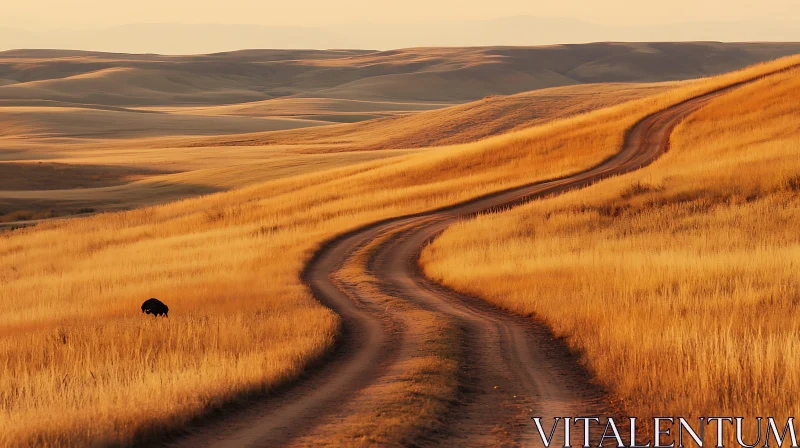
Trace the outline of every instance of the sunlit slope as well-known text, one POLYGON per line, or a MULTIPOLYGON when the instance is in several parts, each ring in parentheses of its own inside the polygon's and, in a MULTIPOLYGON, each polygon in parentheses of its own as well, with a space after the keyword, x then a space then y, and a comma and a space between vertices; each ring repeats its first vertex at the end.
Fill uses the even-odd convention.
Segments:
POLYGON ((158 203, 300 173, 390 156, 397 154, 365 155, 369 149, 404 149, 467 142, 654 93, 665 86, 584 85, 588 82, 683 79, 719 72, 797 50, 793 44, 741 44, 687 43, 679 44, 597 44, 536 47, 424 48, 380 52, 353 50, 330 51, 254 50, 195 56, 139 55, 53 50, 20 50, 0 53, 0 162, 35 162, 92 165, 76 168, 93 176, 120 169, 175 175, 126 179, 127 185, 79 192, 63 186, 59 178, 35 191, 0 192, 0 221, 15 221, 17 217, 68 214, 81 209, 111 210, 158 203), (565 84, 570 87, 508 97, 486 96, 565 84), (407 114, 473 100, 478 102, 414 118, 407 114), (338 159, 316 154, 337 151, 361 151, 338 159), (312 133, 308 127, 353 122, 362 124, 326 127, 312 133), (13 218, 8 213, 25 212, 13 218))
POLYGON ((160 113, 130 110, 124 111, 69 107, 11 107, 0 107, 0 123, 4 124, 0 132, 0 138, 23 136, 27 139, 36 138, 46 138, 117 139, 171 135, 207 135, 236 134, 309 127, 327 124, 316 120, 288 118, 272 118, 226 117, 218 116, 212 117, 173 113, 160 113))
MULTIPOLYGON (((564 196, 538 202, 503 213, 484 216, 452 227, 422 253, 425 273, 449 286, 484 298, 511 311, 543 319, 577 351, 602 384, 623 401, 627 413, 641 417, 661 415, 704 416, 712 415, 769 416, 784 418, 800 412, 795 395, 800 379, 797 300, 800 295, 800 235, 797 224, 800 214, 800 70, 796 69, 761 80, 714 101, 676 128, 670 152, 648 168, 564 196)), ((747 427, 748 440, 755 440, 754 427, 747 427)))
POLYGON ((302 267, 322 241, 360 225, 393 216, 435 208, 511 186, 571 173, 593 166, 617 151, 628 128, 643 117, 686 98, 799 62, 794 58, 703 81, 655 96, 485 141, 263 183, 249 188, 139 210, 50 223, 0 236, 0 270, 4 300, 0 300, 0 360, 0 443, 10 445, 49 444, 84 446, 99 441, 110 444, 140 439, 164 429, 177 427, 233 397, 270 389, 297 376, 331 347, 339 320, 315 301, 300 279, 302 267), (142 300, 156 296, 170 305, 170 320, 155 320, 138 312, 142 300))
POLYGON ((316 145, 321 151, 340 151, 354 149, 415 148, 473 142, 490 136, 521 129, 555 119, 568 117, 650 95, 675 87, 675 83, 626 83, 622 84, 592 84, 550 88, 506 96, 492 96, 477 101, 436 110, 345 125, 323 127, 298 131, 271 132, 259 135, 241 136, 229 136, 189 141, 192 146, 209 145, 213 146, 230 145, 235 146, 270 145, 316 145))
POLYGON ((0 107, 0 121, 5 125, 0 131, 0 148, 34 140, 40 145, 72 154, 79 151, 89 153, 99 148, 142 146, 162 148, 187 147, 293 145, 306 152, 320 152, 374 149, 401 149, 467 142, 636 99, 674 87, 676 83, 621 83, 617 84, 592 84, 537 90, 509 96, 493 96, 460 105, 440 103, 379 103, 359 101, 291 98, 224 106, 200 107, 160 107, 153 110, 94 106, 16 106, 0 107), (326 125, 337 114, 358 114, 365 110, 370 114, 393 115, 382 119, 293 131, 273 132, 284 128, 326 125), (201 138, 189 138, 192 134, 209 135, 201 138), (119 144, 114 139, 135 139, 119 144), (214 134, 238 134, 215 137, 214 134))
POLYGON ((24 173, 37 182, 13 182, 19 178, 10 178, 5 182, 0 181, 0 228, 20 224, 24 221, 68 216, 75 213, 109 211, 137 208, 233 189, 266 181, 348 166, 364 162, 392 158, 416 152, 412 150, 358 151, 330 154, 298 154, 276 151, 240 154, 240 158, 231 158, 217 167, 200 167, 184 172, 166 173, 133 166, 36 163, 0 163, 0 175, 8 173, 24 173))
MULTIPOLYGON (((0 164, 0 173, 25 172, 27 178, 43 180, 33 188, 0 182, 0 223, 65 214, 83 209, 110 210, 145 206, 250 185, 258 182, 407 154, 423 146, 467 142, 651 95, 673 87, 672 83, 652 84, 586 85, 541 90, 507 97, 496 97, 430 112, 350 125, 328 126, 294 132, 279 132, 221 137, 135 137, 139 135, 156 135, 160 132, 221 132, 225 126, 243 126, 243 122, 224 123, 230 117, 198 116, 197 122, 183 111, 179 114, 105 111, 77 112, 59 108, 34 108, 34 112, 19 111, 24 108, 0 108, 0 119, 6 117, 6 137, 0 141, 17 150, 7 154, 8 161, 0 164), (121 171, 132 171, 140 174, 97 184, 79 179, 106 178, 121 171), (55 168, 60 176, 51 176, 55 168)), ((265 126, 268 120, 247 117, 256 126, 265 126)))
POLYGON ((686 79, 715 74, 800 51, 800 44, 646 43, 599 43, 595 44, 533 47, 421 48, 376 52, 351 50, 333 51, 257 50, 193 56, 171 56, 25 50, 0 53, 0 101, 44 100, 122 106, 219 105, 292 96, 378 101, 471 101, 488 95, 509 94, 541 88, 587 83, 610 82, 648 82, 686 79))
POLYGON ((384 101, 371 101, 329 98, 316 98, 286 97, 260 101, 218 106, 166 108, 160 108, 162 110, 189 115, 198 115, 256 117, 273 117, 303 119, 347 123, 441 108, 453 105, 449 103, 433 102, 428 101, 410 102, 384 101))

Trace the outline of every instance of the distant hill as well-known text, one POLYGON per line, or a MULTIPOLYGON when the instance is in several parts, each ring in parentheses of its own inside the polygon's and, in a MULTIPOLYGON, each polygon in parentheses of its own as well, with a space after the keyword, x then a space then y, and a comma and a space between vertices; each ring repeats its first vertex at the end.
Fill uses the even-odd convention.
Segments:
POLYGON ((543 88, 588 83, 611 82, 646 82, 680 80, 722 73, 754 63, 800 52, 800 43, 697 43, 607 43, 522 47, 420 48, 386 51, 344 50, 251 50, 191 56, 145 55, 55 50, 19 50, 0 52, 0 105, 26 104, 30 101, 111 106, 214 105, 260 101, 284 97, 325 98, 377 101, 432 101, 458 103, 498 94, 511 94, 543 88))

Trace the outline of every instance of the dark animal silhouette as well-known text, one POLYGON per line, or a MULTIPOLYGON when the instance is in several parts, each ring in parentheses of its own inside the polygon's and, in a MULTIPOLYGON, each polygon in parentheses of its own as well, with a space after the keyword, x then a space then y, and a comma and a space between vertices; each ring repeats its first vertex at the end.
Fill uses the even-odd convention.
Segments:
POLYGON ((167 318, 169 309, 167 305, 155 298, 150 298, 142 304, 141 308, 143 313, 152 314, 156 316, 164 315, 167 318))

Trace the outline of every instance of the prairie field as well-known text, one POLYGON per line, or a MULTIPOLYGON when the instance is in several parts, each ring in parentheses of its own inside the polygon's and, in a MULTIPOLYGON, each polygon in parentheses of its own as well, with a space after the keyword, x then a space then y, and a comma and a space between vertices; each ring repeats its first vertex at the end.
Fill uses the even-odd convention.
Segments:
MULTIPOLYGON (((226 191, 139 209, 43 223, 0 235, 0 445, 84 446, 130 444, 181 426, 224 404, 286 385, 332 349, 341 320, 314 299, 300 277, 305 264, 321 243, 356 227, 387 218, 434 209, 511 187, 577 172, 597 164, 619 151, 627 129, 647 115, 697 95, 799 63, 800 58, 790 57, 744 70, 656 90, 628 101, 474 142, 417 150, 371 160, 359 160, 307 172, 291 173, 226 191), (138 306, 148 297, 158 297, 170 305, 170 319, 143 319, 138 306)), ((715 122, 727 110, 714 105, 681 128, 672 152, 657 166, 683 170, 709 171, 711 165, 689 164, 680 147, 713 133, 728 132, 715 122)), ((785 94, 760 103, 775 113, 774 119, 740 123, 741 130, 776 125, 763 131, 764 154, 780 157, 797 146, 772 137, 798 131, 785 94)), ((424 254, 428 273, 441 279, 448 266, 442 244, 456 244, 458 261, 493 252, 478 247, 480 231, 468 244, 450 236, 467 226, 487 222, 485 218, 450 231, 424 254)), ((765 194, 751 201, 747 185, 730 174, 729 181, 745 188, 735 199, 744 207, 769 207, 770 190, 749 164, 752 186, 763 185, 765 194)), ((670 176, 647 181, 651 191, 639 194, 629 181, 613 180, 634 193, 631 204, 671 191, 670 176)), ((771 92, 793 82, 786 73, 758 81, 771 92)), ((771 172, 776 185, 793 185, 789 170, 776 178, 766 157, 760 174, 771 172)), ((708 199, 688 197, 675 205, 694 210, 691 204, 717 197, 709 193, 708 199)), ((586 308, 582 319, 613 319, 605 314, 586 308)), ((775 198, 791 199, 791 188, 775 189, 775 198)), ((612 190, 594 188, 596 197, 612 200, 612 190)), ((463 273, 476 273, 486 258, 481 258, 463 273)), ((729 166, 742 165, 749 159, 733 155, 729 166)), ((698 152, 684 154, 704 163, 710 158, 698 152)), ((770 339, 769 351, 782 349, 780 339, 770 339)), ((747 101, 754 101, 759 90, 748 87, 747 101)), ((563 239, 551 249, 563 258, 563 239)), ((754 290, 759 284, 754 278, 740 287, 754 290)), ((687 299, 694 296, 677 286, 671 287, 687 299)), ((720 145, 720 158, 736 152, 720 145)), ((566 316, 552 326, 563 333, 566 316)), ((470 289, 454 280, 445 282, 460 289, 470 289)), ((557 307, 577 320, 577 311, 557 307)), ((720 270, 727 255, 716 254, 720 270)), ((791 286, 788 267, 783 287, 791 286)), ((740 206, 738 202, 725 200, 725 207, 740 206)), ((756 248, 768 252, 767 239, 756 248)), ((499 249, 502 241, 486 243, 499 249)), ((755 120, 752 114, 736 115, 755 120)), ((607 378, 597 366, 598 377, 607 378)))
MULTIPOLYGON (((665 91, 676 86, 674 82, 633 84, 614 83, 560 87, 506 96, 497 96, 459 105, 354 123, 320 126, 280 131, 250 132, 224 135, 219 124, 207 120, 228 119, 221 116, 194 115, 181 111, 150 113, 139 112, 97 111, 49 106, 36 108, 0 107, 0 122, 8 124, 6 137, 0 136, 0 174, 21 173, 20 177, 3 176, 0 181, 0 223, 34 219, 40 216, 66 216, 79 210, 116 211, 151 205, 243 187, 271 180, 405 155, 447 145, 475 142, 484 138, 579 114, 665 91), (209 130, 211 136, 185 135, 188 126, 209 130), (3 147, 17 149, 3 160, 3 147)), ((238 120, 261 123, 272 118, 236 117, 233 124, 242 125, 238 120)), ((268 100, 285 104, 290 100, 268 100)))
MULTIPOLYGON (((796 224, 800 214, 800 69, 796 68, 755 82, 716 99, 680 125, 671 137, 671 150, 649 167, 554 198, 538 201, 506 212, 484 215, 451 227, 423 251, 420 263, 427 275, 450 287, 485 299, 501 308, 543 321, 576 352, 600 384, 621 400, 627 413, 640 417, 733 415, 789 417, 800 412, 794 393, 800 388, 800 347, 797 305, 800 294, 800 233, 796 224)), ((755 424, 745 428, 748 443, 756 439, 755 424)))
POLYGON ((11 226, 20 221, 72 216, 77 213, 128 210, 246 186, 269 180, 401 155, 433 146, 465 143, 653 94, 671 87, 673 82, 718 74, 800 51, 800 44, 689 43, 609 43, 529 47, 421 48, 386 51, 350 50, 248 50, 206 55, 174 56, 51 50, 19 50, 0 53, 0 172, 23 170, 44 181, 34 187, 0 185, 0 225, 11 226), (83 177, 106 177, 105 183, 63 182, 63 176, 50 175, 60 164, 78 165, 83 177), (136 176, 109 176, 121 172, 137 172, 136 176))

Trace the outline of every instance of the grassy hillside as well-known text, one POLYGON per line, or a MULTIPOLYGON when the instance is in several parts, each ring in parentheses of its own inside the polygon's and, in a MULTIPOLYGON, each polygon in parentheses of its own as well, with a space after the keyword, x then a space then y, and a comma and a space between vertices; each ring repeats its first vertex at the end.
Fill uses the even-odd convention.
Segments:
POLYGON ((465 102, 491 95, 516 93, 542 88, 587 83, 612 82, 648 82, 685 79, 716 74, 800 51, 799 44, 640 43, 599 43, 595 44, 534 47, 420 48, 378 52, 356 51, 315 51, 259 50, 191 56, 138 55, 40 50, 25 50, 0 53, 0 101, 42 100, 123 106, 219 105, 292 96, 379 101, 465 102))
POLYGON ((323 152, 348 151, 356 148, 367 150, 401 148, 419 148, 473 142, 487 137, 525 128, 555 119, 572 116, 654 94, 675 87, 676 83, 621 83, 617 84, 593 84, 551 88, 511 95, 492 96, 468 103, 420 113, 390 117, 345 125, 244 135, 189 139, 186 144, 192 146, 249 146, 272 145, 310 145, 323 152))
POLYGON ((52 223, 0 235, 0 273, 4 296, 15 298, 0 303, 0 443, 10 445, 51 444, 83 446, 93 443, 126 443, 185 422, 233 398, 268 390, 297 377, 314 360, 329 349, 338 331, 338 318, 315 301, 299 278, 304 264, 321 242, 354 227, 388 217, 444 206, 503 188, 575 172, 596 164, 618 150, 627 129, 642 117, 689 97, 799 62, 796 57, 691 84, 658 95, 487 140, 272 181, 247 188, 139 210, 52 223), (137 308, 146 297, 161 297, 171 307, 169 322, 143 318, 137 308))
POLYGON ((0 119, 5 127, 0 130, 0 139, 5 138, 23 136, 27 139, 36 138, 76 138, 96 140, 179 135, 207 135, 236 134, 299 128, 329 124, 323 121, 289 117, 265 117, 261 118, 213 116, 201 116, 177 113, 160 113, 148 111, 126 110, 106 110, 94 108, 55 106, 46 107, 38 106, 0 107, 0 119))
MULTIPOLYGON (((602 384, 622 400, 628 414, 642 417, 662 415, 700 416, 721 415, 788 417, 800 412, 793 393, 798 384, 798 333, 800 326, 796 310, 800 287, 797 271, 800 260, 800 235, 795 224, 800 217, 800 74, 799 68, 760 81, 715 100, 678 127, 672 138, 670 152, 648 168, 556 198, 541 201, 503 213, 484 216, 452 227, 424 251, 421 262, 427 274, 451 287, 480 297, 514 312, 544 320, 577 351, 602 384)), ((745 428, 748 441, 756 438, 755 428, 745 428)))
POLYGON ((57 176, 31 190, 0 188, 0 223, 68 215, 81 210, 116 210, 151 205, 292 175, 410 153, 408 149, 473 142, 491 136, 641 97, 668 88, 669 84, 627 84, 635 82, 685 79, 717 73, 800 50, 796 44, 731 44, 709 43, 652 44, 602 43, 598 44, 533 47, 417 48, 382 52, 353 50, 253 50, 193 56, 168 56, 52 50, 17 50, 0 53, 0 162, 5 164, 0 171, 22 170, 34 177, 60 168, 53 163, 81 165, 69 171, 102 178, 105 172, 131 171, 144 174, 119 178, 111 184, 92 183, 76 188, 74 175, 65 181, 57 176), (359 151, 336 158, 320 153, 359 151), (372 154, 372 149, 395 149, 400 151, 372 154), (19 164, 42 163, 41 168, 19 164))
MULTIPOLYGON (((24 172, 28 178, 39 182, 0 182, 0 223, 64 215, 84 209, 113 210, 145 206, 249 185, 278 178, 408 154, 426 146, 467 142, 647 96, 671 88, 671 83, 586 85, 541 90, 507 97, 500 96, 434 111, 345 125, 327 126, 301 130, 206 137, 158 136, 163 133, 221 133, 253 126, 266 127, 270 122, 299 121, 294 118, 234 118, 227 116, 205 116, 209 109, 239 107, 230 106, 152 113, 54 107, 0 107, 0 119, 9 125, 0 132, 0 144, 17 149, 4 155, 10 160, 0 163, 0 173, 24 172), (135 176, 118 176, 113 173, 139 173, 135 176)), ((294 107, 304 108, 325 107, 320 102, 300 104, 295 100, 272 100, 287 103, 273 113, 287 113, 294 107)))

